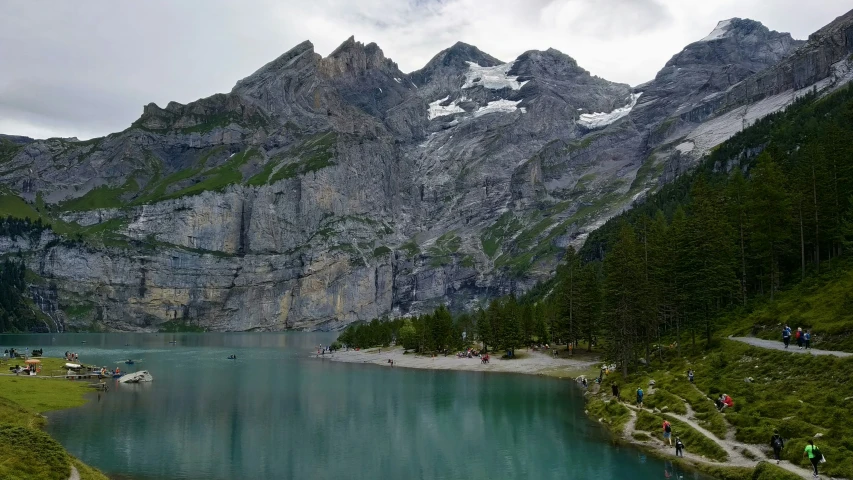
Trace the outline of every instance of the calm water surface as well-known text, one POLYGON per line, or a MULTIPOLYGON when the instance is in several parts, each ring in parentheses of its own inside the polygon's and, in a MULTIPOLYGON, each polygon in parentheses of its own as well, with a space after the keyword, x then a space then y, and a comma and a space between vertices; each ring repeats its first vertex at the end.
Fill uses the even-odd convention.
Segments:
POLYGON ((633 449, 611 446, 604 432, 584 416, 582 395, 570 382, 526 376, 469 372, 426 371, 340 363, 307 358, 311 350, 334 339, 334 334, 293 333, 265 334, 101 334, 0 335, 0 348, 15 346, 45 349, 46 356, 62 356, 66 350, 78 352, 83 363, 150 371, 155 380, 149 384, 115 386, 83 407, 49 414, 48 431, 73 454, 109 474, 138 480, 315 479, 592 479, 696 479, 698 475, 677 472, 669 463, 649 458, 633 449), (139 361, 131 368, 123 364, 128 357, 139 361))

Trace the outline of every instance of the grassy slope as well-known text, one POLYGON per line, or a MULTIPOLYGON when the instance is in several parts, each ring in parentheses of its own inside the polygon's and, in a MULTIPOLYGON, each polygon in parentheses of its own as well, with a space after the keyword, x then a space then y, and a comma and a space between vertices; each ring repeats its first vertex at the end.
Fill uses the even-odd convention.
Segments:
POLYGON ((824 265, 826 271, 819 275, 809 276, 806 280, 787 291, 783 292, 772 302, 764 300, 751 307, 749 313, 736 312, 731 315, 726 333, 741 335, 754 334, 763 338, 781 341, 781 324, 788 323, 794 330, 798 327, 813 330, 812 346, 823 349, 853 351, 853 262, 846 259, 836 261, 831 270, 824 265))
MULTIPOLYGON (((77 468, 83 480, 107 480, 106 476, 69 455, 59 443, 41 430, 45 423, 45 418, 39 414, 46 411, 82 406, 85 402, 84 394, 91 390, 82 382, 72 382, 61 379, 52 379, 41 377, 0 376, 0 436, 3 440, 0 444, 0 478, 13 480, 64 480, 68 478, 72 464, 77 468)), ((59 372, 64 360, 44 358, 42 375, 59 372)), ((4 363, 3 370, 8 366, 4 363)))
MULTIPOLYGON (((819 433, 824 436, 816 441, 830 461, 822 467, 827 475, 849 475, 853 470, 853 397, 853 383, 847 382, 853 373, 853 358, 844 359, 828 356, 817 357, 763 349, 727 340, 721 340, 707 349, 698 347, 696 352, 685 352, 685 358, 677 359, 674 352, 667 349, 662 363, 656 357, 651 366, 640 368, 626 380, 615 374, 606 377, 602 386, 602 392, 610 392, 610 383, 615 382, 622 388, 623 398, 632 398, 637 385, 646 386, 652 378, 656 383, 656 392, 646 396, 646 407, 663 409, 679 413, 686 401, 696 413, 698 423, 722 439, 729 424, 736 429, 736 439, 746 443, 767 446, 774 429, 778 429, 787 442, 782 458, 806 468, 808 461, 802 459, 802 452, 807 440, 819 433), (735 401, 734 410, 721 414, 715 410, 712 399, 721 393, 730 394, 735 401), (696 371, 695 389, 685 378, 688 367, 696 371)), ((692 452, 712 458, 719 458, 712 443, 695 437, 697 433, 673 421, 674 429, 692 452)), ((589 409, 592 416, 600 416, 614 424, 625 424, 618 407, 604 406, 603 398, 593 397, 589 409)), ((662 413, 641 416, 637 423, 638 429, 659 433, 662 413)))

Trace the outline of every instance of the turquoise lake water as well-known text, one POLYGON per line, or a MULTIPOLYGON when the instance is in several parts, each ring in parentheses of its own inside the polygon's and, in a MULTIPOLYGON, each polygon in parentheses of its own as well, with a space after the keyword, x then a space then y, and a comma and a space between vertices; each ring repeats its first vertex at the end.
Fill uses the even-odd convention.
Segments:
POLYGON ((569 381, 508 374, 416 370, 334 362, 309 358, 316 345, 331 343, 336 334, 294 333, 232 334, 99 334, 0 335, 0 350, 12 346, 45 349, 45 356, 62 356, 66 350, 77 352, 82 363, 149 371, 155 380, 148 384, 114 386, 81 408, 50 413, 47 430, 73 454, 115 478, 143 480, 310 479, 606 479, 700 479, 697 474, 678 472, 672 465, 629 448, 613 446, 604 431, 585 416, 581 392, 569 381), (129 358, 140 361, 130 368, 122 363, 129 358))

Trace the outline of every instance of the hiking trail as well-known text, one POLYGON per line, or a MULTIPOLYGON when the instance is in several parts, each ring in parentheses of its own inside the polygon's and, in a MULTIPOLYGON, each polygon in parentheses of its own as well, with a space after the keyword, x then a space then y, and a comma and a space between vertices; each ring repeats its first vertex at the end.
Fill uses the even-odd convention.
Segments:
POLYGON ((735 337, 731 336, 727 339, 739 342, 762 348, 801 354, 822 355, 830 355, 840 357, 852 357, 853 353, 847 352, 816 349, 799 349, 793 340, 787 350, 781 340, 769 340, 752 337, 735 337))

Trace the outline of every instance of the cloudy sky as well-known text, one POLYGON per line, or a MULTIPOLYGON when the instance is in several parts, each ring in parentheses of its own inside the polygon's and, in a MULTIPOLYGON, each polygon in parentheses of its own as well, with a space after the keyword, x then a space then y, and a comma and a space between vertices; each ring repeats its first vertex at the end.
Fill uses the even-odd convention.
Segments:
POLYGON ((361 42, 375 42, 406 72, 421 68, 433 55, 461 39, 506 62, 531 49, 555 48, 574 57, 580 65, 603 78, 635 85, 652 78, 668 59, 686 45, 707 35, 719 20, 734 17, 757 19, 773 30, 789 32, 800 40, 851 8, 850 0, 257 0, 151 0, 118 2, 114 0, 0 0, 0 132, 38 137, 76 136, 82 139, 122 130, 141 114, 143 105, 153 101, 162 106, 172 99, 184 103, 219 92, 228 92, 238 80, 302 41, 311 39, 318 53, 326 55, 352 34, 361 42))

